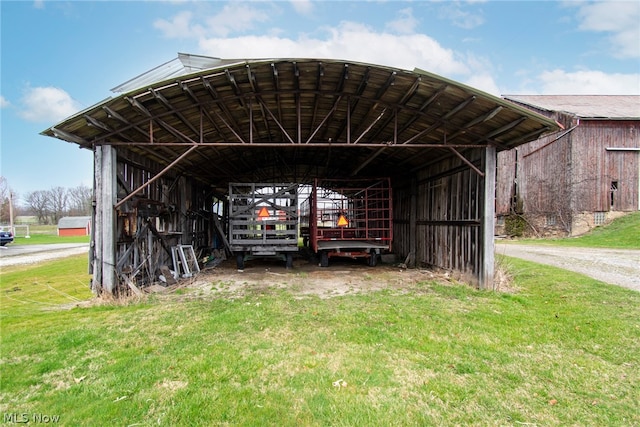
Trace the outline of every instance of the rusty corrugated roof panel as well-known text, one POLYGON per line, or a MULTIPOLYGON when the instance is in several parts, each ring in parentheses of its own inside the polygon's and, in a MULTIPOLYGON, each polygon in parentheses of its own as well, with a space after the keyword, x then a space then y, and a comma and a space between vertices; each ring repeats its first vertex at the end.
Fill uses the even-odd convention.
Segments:
POLYGON ((510 101, 540 109, 559 112, 568 113, 584 119, 628 119, 635 120, 640 119, 640 96, 636 95, 504 95, 503 97, 510 101))

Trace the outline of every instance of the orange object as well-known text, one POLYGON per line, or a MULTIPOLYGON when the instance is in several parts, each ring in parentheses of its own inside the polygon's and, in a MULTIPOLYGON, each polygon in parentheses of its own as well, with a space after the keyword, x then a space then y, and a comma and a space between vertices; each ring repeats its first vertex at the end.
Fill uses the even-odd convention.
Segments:
POLYGON ((258 217, 261 218, 265 218, 270 217, 270 214, 267 208, 266 207, 262 207, 258 214, 258 217))
POLYGON ((338 227, 344 227, 348 225, 348 221, 344 215, 340 215, 340 216, 337 223, 338 227))

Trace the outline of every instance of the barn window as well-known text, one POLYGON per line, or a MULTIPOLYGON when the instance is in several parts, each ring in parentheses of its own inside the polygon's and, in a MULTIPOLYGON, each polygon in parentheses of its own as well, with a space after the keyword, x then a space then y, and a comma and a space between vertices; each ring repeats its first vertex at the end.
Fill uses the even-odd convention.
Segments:
POLYGON ((496 224, 498 226, 504 226, 505 224, 505 217, 503 215, 499 215, 498 217, 497 215, 496 224))
POLYGON ((594 212, 594 225, 596 225, 596 226, 604 224, 606 219, 606 212, 594 212))
POLYGON ((557 221, 556 218, 557 217, 553 214, 548 214, 546 217, 546 225, 549 226, 555 226, 557 221))
POLYGON ((615 193, 618 189, 618 181, 611 181, 610 192, 610 206, 613 207, 614 205, 614 195, 615 193))

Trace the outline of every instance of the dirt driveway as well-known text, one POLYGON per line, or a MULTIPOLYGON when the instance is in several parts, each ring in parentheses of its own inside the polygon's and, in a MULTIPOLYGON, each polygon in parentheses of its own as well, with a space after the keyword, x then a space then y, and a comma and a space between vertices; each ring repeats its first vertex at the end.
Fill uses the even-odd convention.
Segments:
POLYGON ((640 250, 607 249, 595 248, 562 247, 539 245, 528 245, 512 243, 496 243, 496 253, 554 266, 583 274, 606 283, 613 284, 640 291, 640 250))

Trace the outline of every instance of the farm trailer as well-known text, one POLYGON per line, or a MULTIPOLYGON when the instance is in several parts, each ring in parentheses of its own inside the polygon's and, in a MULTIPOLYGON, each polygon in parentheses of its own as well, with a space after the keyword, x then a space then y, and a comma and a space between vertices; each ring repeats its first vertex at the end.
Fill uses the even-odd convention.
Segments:
POLYGON ((229 183, 229 248, 235 255, 238 270, 244 270, 244 261, 256 258, 270 257, 285 260, 287 269, 292 267, 294 253, 298 252, 298 184, 282 183, 229 183))
POLYGON ((316 179, 313 184, 310 195, 301 205, 301 233, 305 246, 310 246, 312 250, 320 259, 320 266, 328 267, 330 257, 366 258, 370 266, 376 266, 381 254, 391 250, 393 228, 391 187, 389 178, 378 178, 376 179, 316 179))

